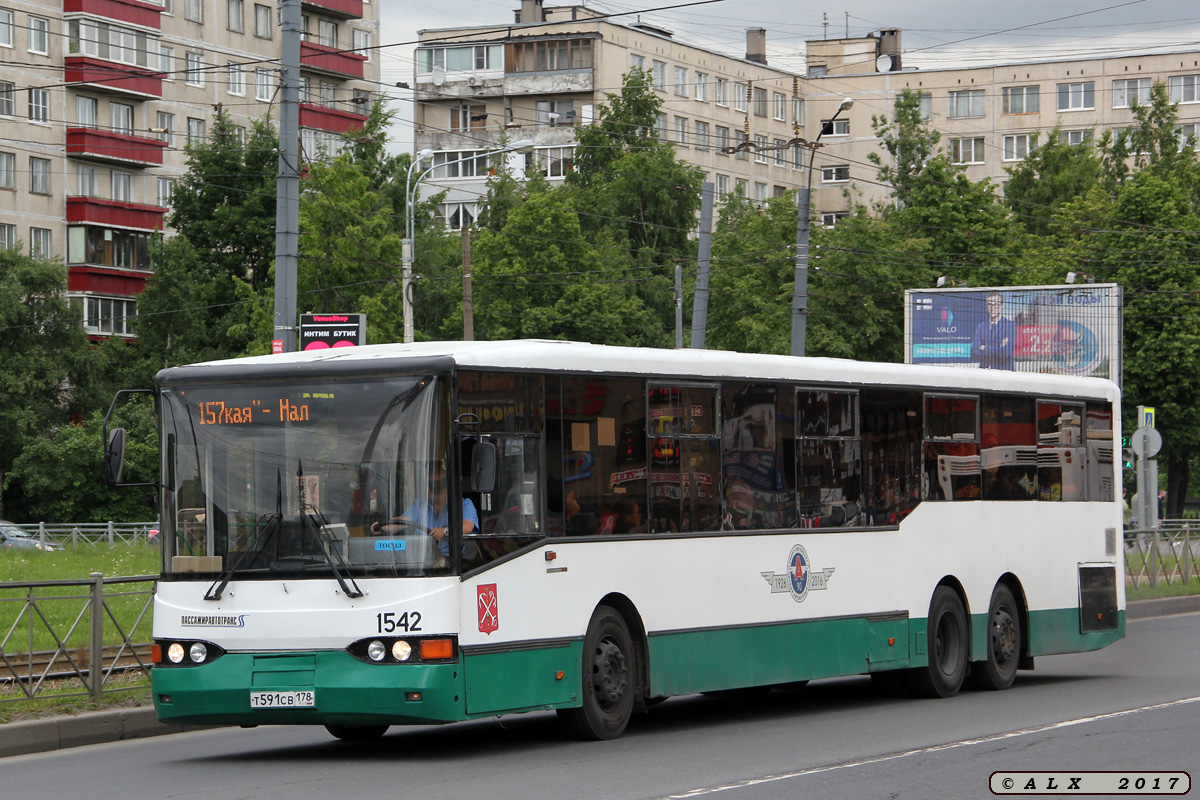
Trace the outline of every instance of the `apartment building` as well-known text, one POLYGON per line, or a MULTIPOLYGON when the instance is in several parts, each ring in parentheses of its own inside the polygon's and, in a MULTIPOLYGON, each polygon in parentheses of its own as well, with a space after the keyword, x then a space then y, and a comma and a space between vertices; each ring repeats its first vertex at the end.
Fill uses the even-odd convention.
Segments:
MULTIPOLYGON (((69 293, 80 310, 81 322, 92 337, 130 336, 137 299, 151 271, 150 240, 163 227, 173 181, 185 170, 185 144, 208 136, 217 107, 226 110, 240 130, 264 115, 278 117, 280 35, 276 3, 269 0, 0 0, 0 248, 21 244, 29 251, 63 260, 69 267, 69 293)), ((379 72, 377 52, 379 0, 303 0, 305 38, 301 50, 302 98, 300 121, 304 151, 311 158, 324 146, 336 146, 339 134, 362 126, 379 72)))
POLYGON ((471 221, 484 190, 487 152, 505 141, 533 140, 533 154, 509 156, 517 169, 535 169, 557 182, 571 169, 575 126, 591 123, 595 107, 621 87, 622 77, 634 66, 649 71, 663 107, 658 119, 659 137, 674 144, 680 159, 701 169, 720 197, 734 190, 758 201, 811 184, 814 215, 830 226, 857 204, 885 200, 889 189, 878 184, 868 153, 883 153, 871 125, 873 115, 892 116, 895 99, 905 88, 921 94, 925 120, 942 133, 942 144, 973 181, 988 178, 1003 186, 1008 168, 1024 159, 1036 141, 1059 125, 1065 141, 1084 145, 1106 129, 1132 125, 1131 103, 1145 98, 1154 79, 1167 83, 1179 109, 1182 137, 1195 132, 1200 119, 1200 50, 941 69, 916 69, 903 63, 902 31, 888 28, 866 36, 806 42, 806 74, 800 75, 769 65, 765 56, 766 30, 748 29, 745 57, 734 57, 679 41, 667 29, 619 18, 599 18, 598 12, 578 6, 544 7, 540 0, 523 0, 512 24, 421 31, 415 71, 415 150, 433 150, 436 169, 422 187, 425 194, 448 190, 442 212, 451 228, 471 221), (755 146, 732 154, 722 151, 747 139, 755 146), (819 147, 782 146, 798 137, 819 147))
POLYGON ((518 170, 538 170, 554 183, 571 171, 576 127, 591 123, 596 106, 621 89, 623 78, 634 66, 649 72, 663 105, 657 121, 659 137, 674 144, 681 159, 702 169, 720 197, 735 190, 758 200, 796 188, 801 166, 796 149, 723 151, 746 139, 758 146, 783 145, 805 128, 802 76, 766 64, 764 30, 749 30, 745 57, 734 57, 680 42, 666 28, 599 18, 599 12, 579 6, 545 8, 540 0, 523 0, 514 25, 420 31, 415 70, 415 150, 430 149, 444 169, 434 170, 421 187, 425 194, 448 190, 442 211, 451 228, 471 221, 484 191, 488 158, 480 155, 501 146, 502 141, 533 140, 533 153, 511 155, 518 170))

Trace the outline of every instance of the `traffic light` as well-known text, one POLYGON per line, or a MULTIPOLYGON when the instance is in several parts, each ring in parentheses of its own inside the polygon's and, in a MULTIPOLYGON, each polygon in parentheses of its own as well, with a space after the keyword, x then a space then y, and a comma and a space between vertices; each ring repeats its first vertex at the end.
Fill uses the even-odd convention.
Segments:
POLYGON ((1121 452, 1122 456, 1122 468, 1128 470, 1133 469, 1134 463, 1134 452, 1132 447, 1123 447, 1121 452))

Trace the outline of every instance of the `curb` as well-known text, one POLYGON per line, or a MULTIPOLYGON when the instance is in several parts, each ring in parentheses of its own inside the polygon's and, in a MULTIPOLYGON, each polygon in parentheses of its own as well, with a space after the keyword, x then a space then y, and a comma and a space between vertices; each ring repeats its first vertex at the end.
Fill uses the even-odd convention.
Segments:
MULTIPOLYGON (((161 723, 157 721, 153 707, 147 706, 109 711, 86 712, 78 715, 29 720, 0 725, 0 758, 55 750, 79 746, 151 737, 188 731, 204 730, 219 726, 192 726, 161 723)), ((1200 595, 1138 601, 1127 604, 1126 620, 1135 620, 1200 611, 1200 595)))

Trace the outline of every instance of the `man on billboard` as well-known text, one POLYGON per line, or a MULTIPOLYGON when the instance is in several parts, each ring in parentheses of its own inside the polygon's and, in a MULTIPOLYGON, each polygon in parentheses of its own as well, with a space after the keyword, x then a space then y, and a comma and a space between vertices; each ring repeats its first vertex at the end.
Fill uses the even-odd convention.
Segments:
POLYGON ((987 295, 985 303, 987 315, 987 319, 979 324, 973 337, 971 353, 974 361, 983 369, 1014 369, 1014 345, 1016 337, 1016 324, 1002 315, 1004 299, 1000 292, 994 291, 987 295))

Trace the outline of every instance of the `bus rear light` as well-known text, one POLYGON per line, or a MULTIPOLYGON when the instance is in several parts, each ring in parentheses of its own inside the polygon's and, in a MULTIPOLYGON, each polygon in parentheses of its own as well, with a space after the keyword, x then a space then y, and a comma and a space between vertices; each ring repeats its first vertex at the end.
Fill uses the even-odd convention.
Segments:
POLYGON ((419 642, 419 655, 422 660, 443 660, 453 658, 453 642, 449 639, 426 639, 419 642))

